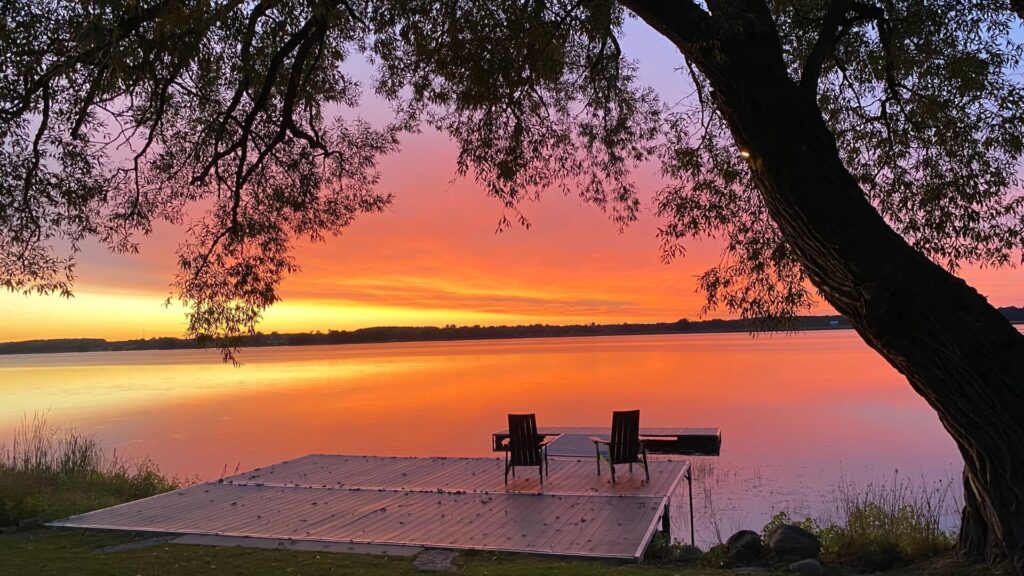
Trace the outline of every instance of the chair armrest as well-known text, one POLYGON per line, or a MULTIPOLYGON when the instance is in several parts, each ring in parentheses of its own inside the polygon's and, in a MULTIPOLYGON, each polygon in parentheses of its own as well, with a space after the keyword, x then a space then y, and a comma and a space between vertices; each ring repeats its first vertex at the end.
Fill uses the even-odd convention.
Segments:
POLYGON ((610 440, 606 440, 598 437, 589 437, 589 440, 595 443, 610 445, 610 440))
POLYGON ((555 435, 542 435, 542 439, 540 440, 538 445, 544 447, 550 444, 559 438, 561 434, 555 435))

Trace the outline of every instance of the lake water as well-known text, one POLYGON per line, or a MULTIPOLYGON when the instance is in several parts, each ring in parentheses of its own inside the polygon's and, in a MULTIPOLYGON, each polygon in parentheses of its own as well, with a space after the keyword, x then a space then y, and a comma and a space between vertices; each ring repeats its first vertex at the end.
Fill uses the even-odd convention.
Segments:
POLYGON ((0 364, 0 441, 7 440, 21 418, 46 410, 51 424, 72 426, 95 435, 105 446, 132 456, 148 455, 167 473, 209 479, 314 452, 344 454, 490 456, 490 433, 504 428, 507 412, 536 412, 540 425, 569 426, 607 425, 612 410, 640 408, 643 426, 721 427, 723 440, 721 457, 697 459, 695 493, 699 545, 740 528, 759 529, 776 510, 814 516, 826 513, 837 484, 891 482, 895 474, 929 487, 952 481, 954 496, 962 461, 953 443, 923 399, 851 330, 784 335, 708 334, 538 339, 245 349, 241 368, 221 363, 216 352, 202 350, 2 356, 0 364))

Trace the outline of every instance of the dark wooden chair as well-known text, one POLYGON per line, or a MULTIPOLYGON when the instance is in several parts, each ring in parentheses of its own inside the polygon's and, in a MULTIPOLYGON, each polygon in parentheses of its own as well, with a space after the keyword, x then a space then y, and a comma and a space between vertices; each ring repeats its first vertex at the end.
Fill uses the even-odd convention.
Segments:
POLYGON ((505 446, 505 483, 507 484, 510 470, 514 478, 516 466, 537 466, 539 472, 541 485, 547 470, 547 446, 557 437, 547 437, 538 435, 535 414, 508 414, 508 421, 509 437, 501 443, 505 446))
POLYGON ((589 438, 594 442, 597 459, 597 472, 600 476, 600 445, 607 446, 609 454, 608 462, 611 470, 612 484, 616 483, 615 470, 615 464, 628 464, 631 473, 633 463, 643 463, 646 481, 650 481, 645 443, 639 434, 639 428, 640 410, 620 411, 613 412, 610 440, 594 437, 589 438))

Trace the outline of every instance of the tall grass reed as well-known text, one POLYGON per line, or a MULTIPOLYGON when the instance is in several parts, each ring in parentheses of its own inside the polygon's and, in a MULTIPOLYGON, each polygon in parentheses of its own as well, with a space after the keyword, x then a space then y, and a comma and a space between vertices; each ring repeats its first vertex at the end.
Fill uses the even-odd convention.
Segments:
POLYGON ((891 480, 868 484, 862 487, 852 482, 842 482, 834 491, 831 506, 821 520, 823 553, 874 570, 886 569, 902 563, 934 556, 950 549, 955 542, 956 520, 961 506, 957 496, 960 484, 953 479, 931 482, 914 479, 895 471, 891 480))
POLYGON ((46 413, 36 413, 30 418, 25 415, 8 443, 0 444, 0 526, 15 525, 28 519, 51 520, 165 492, 180 487, 184 482, 176 478, 169 478, 160 473, 159 468, 149 459, 128 459, 114 451, 107 454, 94 437, 71 428, 56 428, 48 422, 46 413))

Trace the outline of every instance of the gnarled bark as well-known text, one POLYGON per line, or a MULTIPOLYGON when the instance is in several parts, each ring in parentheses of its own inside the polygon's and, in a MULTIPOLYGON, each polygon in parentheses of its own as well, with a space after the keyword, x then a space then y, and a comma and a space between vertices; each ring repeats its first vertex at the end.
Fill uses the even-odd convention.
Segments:
POLYGON ((965 505, 959 550, 968 557, 1012 565, 1017 572, 1024 573, 1024 338, 977 291, 915 250, 882 219, 843 164, 834 139, 813 97, 789 77, 771 14, 761 1, 708 2, 711 12, 681 11, 672 3, 627 0, 622 3, 670 39, 707 78, 738 146, 748 153, 753 177, 774 220, 824 298, 848 319, 865 341, 902 374, 936 411, 942 423, 955 440, 964 459, 965 505))

